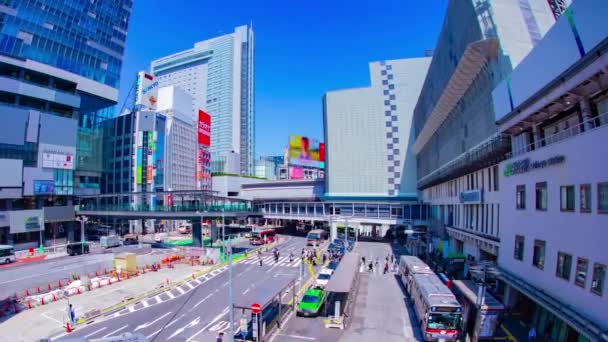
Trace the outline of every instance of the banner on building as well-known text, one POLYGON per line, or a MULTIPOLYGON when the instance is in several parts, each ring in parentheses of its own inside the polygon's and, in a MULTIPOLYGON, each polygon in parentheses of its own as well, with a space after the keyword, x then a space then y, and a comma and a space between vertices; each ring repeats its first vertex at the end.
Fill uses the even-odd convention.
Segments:
POLYGON ((43 168, 61 169, 74 170, 74 158, 76 151, 76 147, 68 146, 56 145, 40 143, 39 146, 39 156, 42 163, 43 168))
POLYGON ((10 234, 29 232, 36 231, 40 231, 43 226, 44 222, 44 214, 42 209, 37 210, 18 210, 10 211, 10 234))
POLYGON ((211 116, 205 112, 199 109, 198 114, 198 144, 203 145, 209 148, 211 141, 210 137, 211 131, 211 116))
POLYGON ((136 100, 135 104, 141 108, 155 110, 157 105, 159 84, 154 78, 153 76, 143 71, 139 71, 137 79, 137 87, 136 100))

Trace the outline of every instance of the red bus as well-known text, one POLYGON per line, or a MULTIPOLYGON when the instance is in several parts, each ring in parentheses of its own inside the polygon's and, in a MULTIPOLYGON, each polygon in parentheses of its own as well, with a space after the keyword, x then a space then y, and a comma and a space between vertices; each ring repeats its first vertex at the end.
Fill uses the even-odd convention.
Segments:
POLYGON ((251 245, 262 245, 262 244, 274 242, 276 234, 274 229, 268 229, 259 232, 255 232, 251 233, 251 237, 249 240, 251 245))

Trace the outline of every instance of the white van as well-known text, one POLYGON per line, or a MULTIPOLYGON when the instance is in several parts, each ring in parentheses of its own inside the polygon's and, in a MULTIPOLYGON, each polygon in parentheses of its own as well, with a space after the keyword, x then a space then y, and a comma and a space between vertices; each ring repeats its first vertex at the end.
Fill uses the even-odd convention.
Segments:
POLYGON ((114 235, 110 235, 112 236, 104 236, 100 238, 100 243, 101 247, 105 248, 109 248, 116 247, 120 246, 121 244, 119 237, 114 235))
POLYGON ((16 262, 17 260, 14 251, 14 247, 10 245, 0 245, 0 263, 8 264, 12 262, 16 262))

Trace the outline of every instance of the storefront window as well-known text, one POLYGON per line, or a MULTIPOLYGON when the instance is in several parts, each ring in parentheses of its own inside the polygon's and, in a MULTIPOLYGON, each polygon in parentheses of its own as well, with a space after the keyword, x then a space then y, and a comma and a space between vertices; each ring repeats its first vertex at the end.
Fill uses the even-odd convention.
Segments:
POLYGON ((547 209, 547 185, 546 181, 541 183, 537 183, 536 186, 536 210, 546 211, 547 209))
POLYGON ((584 288, 585 286, 587 273, 588 271, 588 260, 583 258, 578 258, 577 261, 575 280, 575 284, 584 288))
POLYGON ((575 205, 575 193, 574 186, 570 185, 568 186, 561 186, 560 189, 560 199, 561 211, 574 211, 575 205))
POLYGON ((608 213, 608 182, 603 182, 605 183, 599 183, 598 186, 598 211, 601 213, 608 213))
POLYGON ((580 186, 580 211, 583 212, 591 212, 591 185, 589 184, 583 184, 581 185, 580 186))
POLYGON ((514 254, 514 258, 517 260, 523 260, 524 250, 524 236, 516 235, 515 237, 514 254))
POLYGON ((516 189, 516 209, 522 210, 526 208, 525 199, 525 185, 518 185, 516 189))
POLYGON ((605 281, 606 269, 606 265, 595 263, 593 267, 593 274, 592 278, 591 291, 596 294, 601 295, 603 294, 603 290, 605 281))
POLYGON ((568 254, 562 252, 558 252, 556 271, 556 276, 563 279, 569 280, 570 275, 571 271, 572 261, 572 256, 568 254))
POLYGON ((545 253, 546 242, 541 240, 535 240, 534 244, 533 259, 533 265, 540 269, 544 269, 545 253))

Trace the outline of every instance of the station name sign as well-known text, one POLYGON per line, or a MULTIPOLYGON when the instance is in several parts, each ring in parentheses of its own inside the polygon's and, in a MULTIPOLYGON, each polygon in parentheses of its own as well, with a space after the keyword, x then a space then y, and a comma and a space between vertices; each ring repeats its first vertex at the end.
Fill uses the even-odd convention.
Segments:
POLYGON ((504 170, 504 176, 508 177, 513 175, 525 173, 531 171, 535 169, 539 169, 554 165, 563 163, 565 160, 565 155, 558 155, 547 159, 535 161, 532 161, 528 158, 510 163, 506 163, 504 170))

